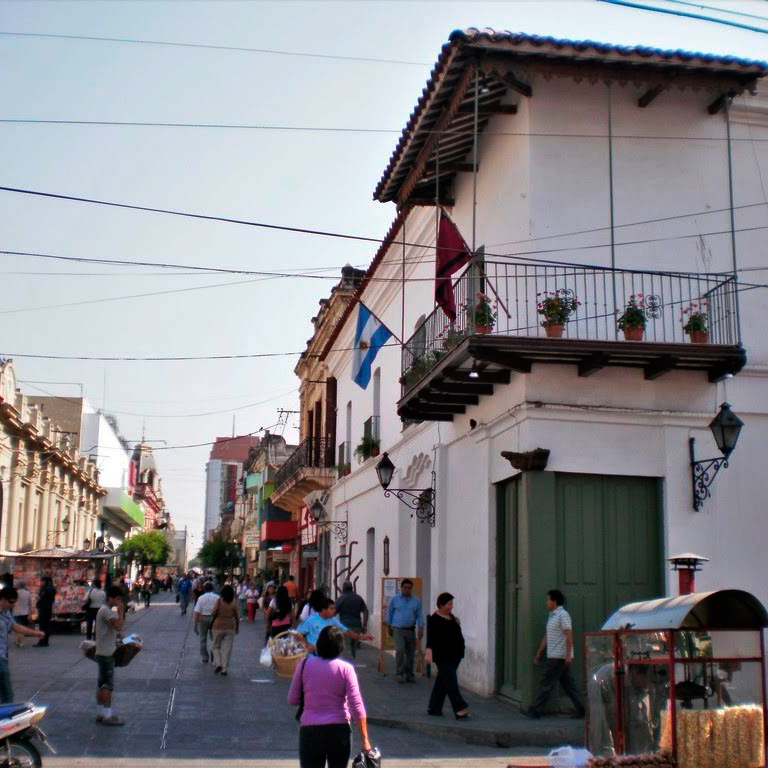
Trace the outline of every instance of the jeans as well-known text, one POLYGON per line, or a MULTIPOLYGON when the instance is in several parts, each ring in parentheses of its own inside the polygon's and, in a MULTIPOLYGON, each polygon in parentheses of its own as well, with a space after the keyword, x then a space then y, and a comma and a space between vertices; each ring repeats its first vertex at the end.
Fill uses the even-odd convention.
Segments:
POLYGON ((466 709, 468 705, 460 693, 457 680, 457 670, 460 662, 444 662, 437 663, 437 674, 433 686, 428 705, 429 710, 437 713, 442 712, 443 705, 447 694, 450 701, 454 714, 466 709))
POLYGON ((184 615, 186 614, 190 598, 188 593, 186 594, 179 591, 179 602, 181 610, 181 614, 184 615))
POLYGON ((414 663, 416 643, 415 642, 416 634, 415 629, 406 629, 395 627, 393 630, 396 653, 396 674, 404 676, 409 679, 414 679, 414 663))
POLYGON ((213 631, 213 644, 212 648, 214 663, 215 667, 221 667, 222 672, 227 672, 234 642, 235 633, 235 629, 213 630, 213 631))
POLYGON ((5 704, 13 702, 14 697, 10 674, 9 663, 7 659, 0 658, 0 704, 5 704))
POLYGON ((202 660, 208 661, 209 657, 208 647, 207 643, 209 631, 213 620, 213 616, 205 616, 201 615, 200 618, 198 628, 200 635, 200 652, 202 660))
POLYGON ((325 768, 327 759, 327 768, 347 768, 351 750, 351 730, 348 723, 323 725, 301 726, 299 734, 299 750, 300 768, 325 768))
MULTIPOLYGON (((356 659, 356 654, 361 645, 360 641, 350 637, 346 639, 352 659, 356 659)), ((363 630, 362 625, 349 622, 345 624, 345 626, 358 634, 362 634, 363 630)))
POLYGON ((584 713, 585 709, 583 697, 576 684, 570 670, 570 664, 566 664, 565 659, 547 659, 543 675, 536 695, 530 707, 531 712, 539 714, 559 682, 563 689, 574 705, 579 713, 584 713))
POLYGON ((94 638, 94 624, 99 608, 94 608, 88 607, 86 610, 86 639, 90 640, 94 638))

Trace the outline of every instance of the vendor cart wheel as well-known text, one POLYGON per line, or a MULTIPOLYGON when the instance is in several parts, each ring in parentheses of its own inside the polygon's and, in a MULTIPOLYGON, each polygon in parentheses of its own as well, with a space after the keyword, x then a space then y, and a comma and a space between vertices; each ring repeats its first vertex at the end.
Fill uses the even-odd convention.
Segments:
POLYGON ((11 739, 7 742, 0 745, 0 768, 42 768, 42 760, 39 752, 34 745, 27 740, 11 739))

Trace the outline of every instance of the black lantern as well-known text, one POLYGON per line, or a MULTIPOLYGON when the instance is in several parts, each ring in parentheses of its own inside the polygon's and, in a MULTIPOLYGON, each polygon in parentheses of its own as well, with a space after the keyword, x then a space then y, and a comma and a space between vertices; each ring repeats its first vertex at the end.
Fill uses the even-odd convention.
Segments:
POLYGON ((323 520, 325 512, 325 507, 317 498, 309 508, 311 518, 319 528, 327 528, 340 543, 346 544, 348 536, 348 521, 344 520, 323 520))
POLYGON ((710 422, 709 426, 722 457, 696 461, 695 455, 695 438, 689 438, 689 450, 693 489, 693 508, 698 512, 705 500, 711 496, 710 488, 720 468, 725 468, 729 466, 728 460, 735 447, 744 424, 732 410, 728 403, 724 402, 714 419, 710 422))
POLYGON ((713 434, 716 443, 719 449, 726 459, 728 458, 734 449, 738 440, 741 430, 744 425, 737 415, 732 412, 730 404, 726 402, 721 405, 720 410, 713 420, 710 422, 709 427, 713 434))
POLYGON ((62 530, 65 534, 69 530, 71 522, 69 517, 67 515, 61 522, 62 528, 62 530))
POLYGON ((381 486, 386 491, 391 483, 395 467, 391 460, 389 458, 387 452, 384 452, 382 457, 376 466, 376 472, 381 486))
POLYGON ((420 522, 428 522, 431 528, 435 526, 435 482, 436 478, 434 470, 431 474, 432 481, 430 487, 419 489, 407 489, 389 488, 396 467, 385 452, 376 468, 377 475, 385 497, 389 497, 393 494, 407 506, 413 510, 411 516, 415 515, 420 522))

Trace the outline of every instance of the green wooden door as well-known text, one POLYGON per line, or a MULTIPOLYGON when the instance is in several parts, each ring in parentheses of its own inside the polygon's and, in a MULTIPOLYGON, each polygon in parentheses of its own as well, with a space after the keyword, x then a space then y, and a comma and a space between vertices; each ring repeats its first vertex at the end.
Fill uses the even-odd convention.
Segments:
POLYGON ((498 667, 498 692, 522 702, 528 701, 537 677, 530 668, 530 661, 546 624, 545 591, 557 587, 565 593, 574 626, 575 674, 581 675, 583 632, 600 629, 606 619, 622 604, 663 595, 663 550, 659 479, 647 478, 542 472, 529 472, 499 488, 498 545, 499 580, 498 667))

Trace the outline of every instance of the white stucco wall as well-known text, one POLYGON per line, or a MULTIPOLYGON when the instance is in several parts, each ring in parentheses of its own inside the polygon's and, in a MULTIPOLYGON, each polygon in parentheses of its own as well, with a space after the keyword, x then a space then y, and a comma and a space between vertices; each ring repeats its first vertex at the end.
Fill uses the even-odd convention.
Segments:
MULTIPOLYGON (((512 374, 512 380, 449 423, 423 423, 403 431, 395 410, 400 394, 400 349, 394 345, 381 350, 374 367, 381 367, 381 444, 399 469, 391 485, 396 486, 415 457, 426 454, 432 465, 410 480, 409 487, 427 487, 433 465, 437 473, 437 525, 426 534, 401 503, 383 496, 373 469, 377 459, 352 464, 353 473, 333 486, 330 514, 333 520, 349 518, 349 534, 365 557, 370 528, 375 530, 374 611, 378 611, 382 542, 387 535, 391 543, 391 575, 427 577, 426 610, 442 590, 453 592, 467 642, 467 658, 460 671, 463 684, 478 692, 492 693, 495 676, 495 484, 509 478, 514 472, 499 452, 550 448, 548 471, 662 477, 665 556, 689 550, 712 559, 697 579, 698 588, 740 587, 768 602, 764 542, 768 537, 768 524, 760 503, 763 456, 768 452, 768 341, 763 330, 768 314, 768 291, 758 289, 741 292, 742 330, 749 361, 746 369, 727 384, 710 385, 704 373, 674 371, 648 382, 640 370, 609 367, 582 379, 572 365, 534 365, 532 374, 512 374), (692 511, 688 437, 696 437, 697 458, 717 456, 707 425, 726 396, 746 424, 729 469, 722 470, 702 511, 692 511)), ((607 86, 554 79, 534 81, 534 98, 521 100, 518 116, 494 117, 481 141, 476 240, 491 254, 559 249, 535 256, 571 262, 610 265, 607 86)), ((711 93, 670 91, 642 110, 637 107, 640 87, 614 85, 611 91, 616 225, 616 242, 651 240, 615 249, 619 267, 705 271, 732 269, 729 221, 725 115, 707 115, 711 93), (691 212, 698 215, 649 223, 637 223, 691 212)), ((737 261, 747 281, 767 283, 768 261, 763 248, 765 227, 768 143, 750 140, 768 137, 768 111, 733 109, 734 196, 737 207, 737 261)), ((409 338, 419 317, 433 310, 431 280, 407 282, 403 330, 401 284, 384 280, 371 283, 362 299, 396 334, 409 338)), ((352 449, 360 441, 363 421, 373 413, 373 387, 364 392, 350 380, 351 352, 331 354, 328 373, 338 379, 338 435, 346 434, 346 403, 352 402, 352 449)), ((466 173, 457 179, 452 216, 468 241, 471 233, 472 178, 466 173)), ((406 240, 434 244, 435 212, 418 208, 407 219, 406 240)), ((406 251, 407 278, 429 278, 435 273, 432 252, 412 248, 406 251)), ((402 269, 402 245, 394 244, 375 276, 399 279, 402 269)), ((335 346, 352 347, 354 313, 335 346)), ((358 573, 363 589, 370 581, 367 561, 358 573)), ((668 590, 676 591, 676 580, 668 574, 668 590)))
POLYGON ((222 461, 217 459, 212 459, 207 462, 206 467, 206 499, 204 523, 204 538, 207 539, 209 532, 216 528, 219 524, 222 486, 222 461))
POLYGON ((102 413, 84 400, 80 450, 84 453, 93 457, 96 462, 99 472, 99 482, 102 487, 123 489, 127 487, 129 456, 119 440, 117 435, 102 413))

